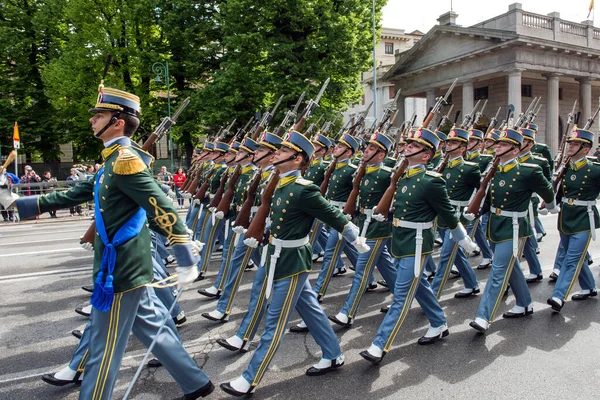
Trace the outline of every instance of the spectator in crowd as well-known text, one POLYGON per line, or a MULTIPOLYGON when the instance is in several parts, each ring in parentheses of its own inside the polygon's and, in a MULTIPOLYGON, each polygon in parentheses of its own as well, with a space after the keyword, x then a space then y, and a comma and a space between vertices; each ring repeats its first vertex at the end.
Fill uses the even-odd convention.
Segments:
MULTIPOLYGON (((78 174, 78 170, 75 168, 71 168, 70 172, 70 176, 65 179, 68 181, 72 181, 67 184, 68 187, 73 187, 77 185, 77 181, 81 180, 78 174)), ((78 205, 74 207, 70 207, 70 215, 73 217, 76 211, 79 216, 83 215, 82 214, 82 209, 81 205, 78 205)))
POLYGON ((101 167, 101 164, 97 163, 94 165, 94 169, 96 173, 101 167))
POLYGON ((595 151, 593 155, 593 157, 600 158, 600 146, 597 146, 595 151))
MULTIPOLYGON (((52 177, 50 171, 45 171, 43 175, 42 182, 46 184, 42 187, 41 193, 46 194, 48 194, 54 192, 56 187, 56 182, 57 182, 56 178, 52 177)), ((51 218, 57 218, 56 211, 57 210, 50 210, 49 213, 51 218)))
POLYGON ((85 178, 86 180, 92 178, 94 175, 96 171, 93 165, 88 165, 86 169, 85 178))
MULTIPOLYGON (((8 189, 12 191, 11 186, 14 184, 19 184, 20 182, 19 178, 15 175, 6 171, 2 174, 0 174, 0 188, 4 189, 8 189)), ((0 205, 0 213, 5 223, 6 222, 11 222, 15 221, 14 210, 14 206, 7 209, 0 205)))
POLYGON ((166 166, 162 166, 157 176, 158 181, 163 184, 167 184, 171 186, 172 186, 173 182, 173 175, 169 172, 167 170, 166 166))
POLYGON ((180 193, 180 189, 186 180, 186 175, 181 167, 177 169, 176 173, 173 177, 174 182, 175 186, 175 191, 177 198, 179 208, 183 208, 184 204, 184 199, 180 193))
MULTIPOLYGON (((25 173, 21 178, 21 184, 26 184, 37 183, 41 182, 41 179, 32 168, 31 166, 27 165, 24 167, 25 173)), ((24 187, 21 192, 21 195, 25 196, 29 196, 37 194, 40 189, 36 187, 30 188, 32 187, 24 187)))

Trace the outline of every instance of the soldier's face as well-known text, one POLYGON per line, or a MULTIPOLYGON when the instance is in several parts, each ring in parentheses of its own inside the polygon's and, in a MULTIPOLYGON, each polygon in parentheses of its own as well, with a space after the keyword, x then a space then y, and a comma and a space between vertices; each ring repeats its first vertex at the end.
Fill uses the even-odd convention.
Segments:
POLYGON ((272 156, 266 156, 271 150, 266 147, 262 146, 261 145, 256 151, 253 158, 253 162, 257 162, 254 160, 260 160, 260 162, 264 164, 265 162, 267 163, 271 160, 272 156))
POLYGON ((488 139, 485 139, 484 144, 485 148, 488 149, 492 148, 492 147, 497 143, 492 140, 488 139))
POLYGON ((475 149, 477 149, 482 142, 480 140, 474 139, 469 139, 468 143, 468 147, 470 151, 475 151, 475 149))
POLYGON ((313 143, 315 148, 314 156, 312 157, 317 158, 323 157, 324 153, 325 155, 326 150, 324 146, 321 146, 317 143, 313 143))
POLYGON ((111 118, 111 113, 107 111, 99 111, 94 114, 89 120, 92 126, 92 129, 94 133, 95 134, 105 127, 107 125, 111 118))
POLYGON ((510 160, 511 158, 515 157, 518 152, 518 148, 513 146, 512 144, 505 142, 499 142, 496 146, 496 154, 504 161, 510 160))
POLYGON ((224 160, 227 163, 229 163, 233 161, 236 157, 236 153, 227 152, 225 155, 224 160))
POLYGON ((336 158, 341 156, 349 150, 349 149, 347 146, 340 142, 341 143, 337 143, 334 149, 333 154, 336 158))
POLYGON ((274 165, 282 161, 289 160, 275 166, 282 172, 286 172, 297 168, 296 163, 297 165, 301 161, 301 157, 297 155, 296 151, 286 146, 282 146, 279 150, 274 153, 271 160, 274 165), (296 155, 295 159, 293 157, 296 155))
POLYGON ((248 160, 248 161, 250 160, 249 153, 245 150, 239 150, 239 151, 235 159, 236 162, 244 161, 248 160))
POLYGON ((415 141, 412 141, 405 145, 405 157, 409 159, 412 162, 422 163, 426 163, 430 158, 430 153, 424 150, 425 146, 415 141))
POLYGON ((371 160, 370 163, 375 163, 380 162, 379 157, 375 156, 379 149, 380 150, 377 146, 372 144, 368 144, 365 149, 364 152, 363 159, 367 160, 371 160))
POLYGON ((460 142, 455 140, 450 140, 446 142, 446 151, 447 153, 451 153, 460 148, 460 142))
POLYGON ((584 148, 581 142, 569 141, 571 142, 568 142, 567 155, 570 157, 576 155, 581 149, 584 156, 588 154, 590 148, 584 148))

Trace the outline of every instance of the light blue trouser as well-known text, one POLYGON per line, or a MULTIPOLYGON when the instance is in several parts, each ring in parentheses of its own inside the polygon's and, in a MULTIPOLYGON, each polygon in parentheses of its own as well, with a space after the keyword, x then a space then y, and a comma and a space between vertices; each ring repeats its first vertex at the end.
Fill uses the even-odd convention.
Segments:
POLYGON ((365 242, 371 249, 371 251, 359 255, 357 260, 355 273, 353 278, 352 285, 345 302, 340 312, 351 318, 355 318, 357 312, 362 298, 368 287, 370 279, 372 276, 375 265, 391 289, 394 285, 396 280, 396 272, 394 262, 388 250, 391 238, 375 239, 370 239, 365 242))
POLYGON ((172 319, 167 314, 167 310, 157 298, 152 288, 144 286, 127 292, 115 294, 111 309, 107 312, 100 312, 93 308, 89 329, 90 336, 89 347, 89 355, 81 388, 79 400, 111 399, 112 394, 126 346, 131 332, 146 346, 150 345, 164 319, 166 319, 166 324, 154 346, 153 353, 164 366, 185 393, 194 392, 209 382, 208 378, 184 349, 172 319))
MULTIPOLYGON (((501 303, 508 284, 510 283, 511 289, 515 296, 517 306, 526 307, 532 303, 531 296, 523 273, 520 266, 519 260, 513 256, 513 241, 509 240, 498 243, 492 243, 492 249, 494 253, 490 274, 483 293, 480 302, 476 316, 490 322, 494 321, 498 308, 501 303)), ((525 239, 519 239, 519 252, 524 247, 525 239)))
POLYGON ((543 225, 539 217, 535 217, 535 229, 537 233, 541 233, 541 234, 545 233, 545 230, 543 225))
POLYGON ((530 274, 537 275, 542 275, 542 267, 538 257, 536 253, 537 243, 536 238, 532 235, 526 239, 525 244, 523 251, 523 256, 527 262, 529 268, 530 274))
POLYGON ((214 248, 215 243, 224 229, 224 225, 225 219, 215 219, 214 226, 211 212, 207 212, 205 226, 202 239, 204 246, 200 256, 200 260, 197 265, 200 273, 204 274, 208 267, 214 248))
POLYGON ((436 273, 437 267, 431 255, 429 255, 425 258, 423 270, 427 272, 426 277, 432 273, 436 273))
POLYGON ((186 216, 185 221, 186 226, 191 229, 192 227, 193 222, 194 218, 196 218, 200 208, 200 206, 194 206, 190 205, 187 212, 186 216))
POLYGON ((489 213, 486 213, 478 218, 480 219, 474 223, 478 226, 476 226, 473 236, 482 253, 482 258, 493 259, 493 253, 485 233, 487 231, 487 227, 489 219, 489 213))
POLYGON ((76 371, 80 372, 84 372, 87 361, 89 357, 89 345, 90 335, 91 317, 84 329, 82 336, 76 349, 69 364, 69 368, 76 371))
MULTIPOLYGON (((244 316, 236 334, 241 339, 246 342, 253 339, 266 309, 267 303, 265 298, 266 290, 266 268, 262 266, 256 271, 252 286, 248 310, 244 316)), ((263 247, 262 251, 267 251, 263 247)))
POLYGON ((165 244, 165 240, 166 238, 164 236, 157 233, 153 233, 153 243, 156 248, 156 250, 161 261, 168 257, 170 254, 165 244))
POLYGON ((451 236, 451 229, 443 229, 444 241, 441 251, 439 265, 431 285, 431 289, 438 299, 441 297, 441 293, 447 281, 452 265, 456 265, 464 284, 465 288, 470 289, 474 289, 479 287, 475 273, 471 267, 463 250, 459 247, 458 243, 451 236))
POLYGON ((310 236, 310 243, 313 250, 313 254, 320 254, 324 249, 325 244, 326 246, 327 236, 328 232, 321 221, 315 219, 314 224, 313 222, 312 232, 310 236))
POLYGON ((590 231, 586 231, 571 235, 560 234, 561 244, 565 250, 564 254, 564 258, 559 276, 554 288, 552 296, 562 299, 566 301, 574 285, 577 279, 582 290, 590 290, 595 289, 595 281, 587 262, 588 255, 587 252, 591 239, 590 231))
POLYGON ((257 348, 253 355, 247 368, 242 375, 253 387, 258 385, 263 377, 280 344, 292 311, 295 308, 305 323, 316 342, 322 349, 322 358, 332 360, 342 355, 338 340, 325 314, 320 306, 308 280, 308 271, 289 278, 278 280, 274 282, 266 318, 264 330, 257 348))
POLYGON ((410 257, 396 258, 395 263, 397 272, 397 276, 393 292, 393 301, 380 326, 373 342, 373 344, 380 348, 385 352, 389 351, 402 324, 415 298, 425 313, 432 327, 439 327, 446 324, 446 319, 443 311, 423 273, 424 258, 430 256, 429 254, 421 259, 421 266, 419 277, 415 277, 414 270, 415 256, 410 257))
POLYGON ((214 285, 220 293, 222 291, 225 284, 227 278, 231 260, 235 249, 234 243, 236 234, 231 230, 231 220, 225 220, 225 224, 229 224, 229 226, 227 238, 222 238, 221 242, 223 246, 221 262, 217 276, 214 285))
MULTIPOLYGON (((566 253, 565 248, 565 247, 562 241, 559 242, 559 247, 556 254, 554 266, 553 268, 556 269, 561 270, 564 262, 566 253)), ((586 261, 589 263, 591 259, 591 255, 588 250, 586 254, 586 261)))
POLYGON ((242 280, 245 269, 250 259, 254 260, 255 265, 260 266, 260 252, 256 249, 250 248, 243 243, 245 236, 243 233, 234 249, 233 254, 229 263, 228 274, 223 287, 220 298, 217 305, 217 311, 230 315, 234 300, 242 280))
POLYGON ((352 265, 356 266, 358 254, 355 248, 348 243, 346 239, 339 239, 339 233, 331 228, 326 246, 322 266, 315 284, 314 289, 318 296, 323 297, 325 294, 335 269, 333 266, 337 264, 341 259, 342 250, 345 253, 352 265))
MULTIPOLYGON (((162 247, 164 248, 163 236, 151 230, 151 249, 153 268, 154 281, 160 281, 165 279, 170 276, 169 272, 163 262, 163 258, 160 257, 158 250, 162 247)), ((155 288, 155 293, 159 299, 167 309, 170 309, 177 296, 177 291, 176 287, 162 287, 160 288, 155 288)), ((178 303, 171 311, 171 315, 174 319, 182 311, 178 303)))

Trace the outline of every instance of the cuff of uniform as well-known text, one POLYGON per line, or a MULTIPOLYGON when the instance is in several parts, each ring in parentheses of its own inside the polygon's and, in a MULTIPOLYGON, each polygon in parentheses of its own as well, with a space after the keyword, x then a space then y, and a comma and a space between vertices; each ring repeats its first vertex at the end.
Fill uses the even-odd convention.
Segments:
POLYGON ((165 184, 161 184, 161 188, 162 190, 165 194, 169 192, 170 188, 170 186, 165 184))
POLYGON ((39 206, 39 196, 35 195, 36 196, 31 196, 21 197, 16 200, 16 205, 19 215, 20 219, 26 219, 41 214, 39 206))
POLYGON ((464 227, 462 223, 459 223, 456 228, 451 231, 453 239, 457 242, 459 242, 464 239, 467 235, 466 229, 464 227))
POLYGON ((356 241, 358 237, 359 231, 358 227, 354 224, 352 222, 348 222, 344 227, 342 231, 342 235, 348 242, 352 243, 356 241))
POLYGON ((192 252, 192 247, 190 243, 186 244, 173 244, 172 249, 174 256, 176 259, 179 266, 184 266, 184 267, 188 266, 195 265, 200 261, 200 257, 192 252))

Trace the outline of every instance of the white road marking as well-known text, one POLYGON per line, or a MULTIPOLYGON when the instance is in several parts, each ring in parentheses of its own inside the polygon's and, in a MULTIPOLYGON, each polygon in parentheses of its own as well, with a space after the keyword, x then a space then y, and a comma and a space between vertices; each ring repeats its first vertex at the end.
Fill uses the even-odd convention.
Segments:
POLYGON ((87 251, 80 247, 76 247, 74 248, 63 249, 49 250, 42 251, 26 252, 17 253, 5 254, 0 254, 0 257, 12 257, 16 256, 35 255, 39 255, 55 253, 68 252, 79 250, 80 251, 87 251))
POLYGON ((93 269, 89 266, 84 266, 86 267, 81 267, 67 268, 55 270, 43 271, 28 273, 10 275, 4 276, 0 276, 0 282, 20 278, 37 277, 65 273, 88 272, 93 269))
MULTIPOLYGON (((0 246, 24 246, 30 244, 35 244, 33 245, 45 243, 64 242, 75 241, 79 241, 79 237, 72 237, 64 238, 66 237, 62 237, 60 238, 44 240, 38 240, 26 242, 23 241, 14 243, 8 243, 0 242, 0 246)), ((54 232, 52 232, 52 235, 54 235, 54 232)))

